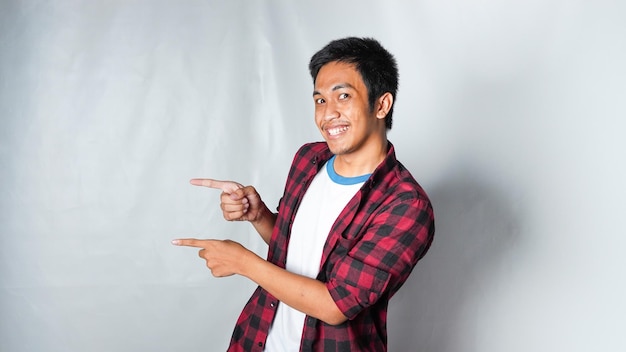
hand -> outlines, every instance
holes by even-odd
[[[205,240],[195,239],[177,239],[172,241],[172,244],[179,246],[184,246],[200,248],[199,256],[205,260],[207,266],[215,277],[224,277],[243,273],[243,269],[249,258],[249,255],[253,253],[238,243],[230,240],[215,240],[209,239]]]
[[[224,219],[231,221],[257,221],[260,215],[263,205],[260,196],[253,186],[245,186],[233,181],[223,181],[211,179],[193,179],[189,182],[193,185],[222,190],[221,198],[221,207]]]

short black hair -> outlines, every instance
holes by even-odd
[[[368,100],[371,112],[373,111],[377,99],[388,91],[393,97],[395,103],[399,77],[396,61],[392,54],[382,47],[380,43],[372,38],[347,37],[342,39],[333,40],[323,48],[313,55],[309,64],[309,69],[314,85],[318,74],[321,67],[331,62],[341,62],[354,64],[356,69],[360,74],[368,91]],[[387,129],[391,129],[392,121],[393,105],[392,105],[385,119],[385,124]]]

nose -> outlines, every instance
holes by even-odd
[[[324,119],[328,121],[329,120],[335,119],[339,117],[341,115],[340,114],[335,103],[330,101],[329,101],[325,104],[324,115]]]

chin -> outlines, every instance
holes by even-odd
[[[349,142],[344,138],[341,138],[337,139],[325,139],[327,145],[332,153],[336,155],[340,155],[350,153],[352,149]]]
[[[350,151],[347,148],[340,146],[333,145],[327,142],[327,144],[330,150],[333,154],[338,155],[346,154]]]

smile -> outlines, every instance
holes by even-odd
[[[348,130],[350,128],[347,126],[341,126],[343,127],[339,127],[331,128],[327,129],[327,133],[331,136],[335,136],[344,132]]]

